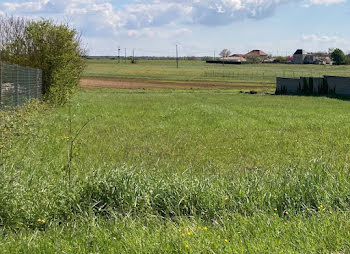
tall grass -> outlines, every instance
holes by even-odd
[[[350,194],[348,146],[349,142],[348,101],[327,98],[251,95],[223,92],[203,91],[197,92],[92,90],[80,92],[72,102],[71,114],[68,106],[56,109],[48,109],[37,106],[37,110],[10,112],[2,112],[3,137],[2,143],[6,149],[0,165],[0,248],[5,252],[54,252],[58,251],[90,253],[95,252],[107,253],[117,250],[134,253],[185,252],[201,253],[216,252],[230,253],[255,252],[348,252]],[[98,115],[102,116],[87,126],[76,141],[70,181],[66,169],[70,133],[76,133],[87,120]],[[69,124],[72,119],[72,132]]]

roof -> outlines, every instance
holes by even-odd
[[[244,57],[247,55],[245,54],[235,54],[231,55],[231,57]]]
[[[268,56],[266,53],[261,50],[254,50],[250,51],[247,55],[246,53],[246,56],[254,55],[263,56]]]
[[[296,55],[304,55],[305,53],[303,49],[299,49],[293,54]]]

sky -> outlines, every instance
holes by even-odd
[[[32,19],[49,18],[57,22],[68,22],[82,33],[84,46],[88,49],[88,55],[116,55],[120,46],[122,55],[126,51],[129,56],[134,48],[136,56],[175,56],[175,46],[178,45],[180,56],[210,56],[217,55],[222,49],[227,48],[233,53],[245,53],[254,49],[259,49],[273,55],[291,56],[297,48],[302,48],[309,52],[326,51],[330,48],[342,48],[346,53],[350,53],[350,0],[172,0],[28,0],[0,0],[0,15],[24,16]]]

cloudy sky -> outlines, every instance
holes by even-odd
[[[350,0],[172,0],[25,0],[0,0],[0,15],[6,15],[24,16],[36,19],[41,17],[50,18],[56,21],[68,21],[82,32],[85,43],[90,55],[115,55],[118,47],[127,48],[128,56],[134,47],[137,55],[160,55],[173,56],[175,52],[175,45],[179,44],[180,55],[212,55],[224,48],[228,48],[235,53],[244,53],[253,49],[260,49],[274,55],[290,55],[298,48],[303,48],[308,51],[321,51],[330,48],[339,47],[350,53]]]

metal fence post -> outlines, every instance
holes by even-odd
[[[29,67],[26,67],[25,70],[26,70],[26,74],[28,85],[28,91],[27,89],[28,93],[28,100],[30,100],[31,96],[31,87],[32,85],[30,77],[30,72],[28,71],[30,71]]]
[[[2,100],[2,82],[3,84],[2,79],[2,73],[3,71],[2,62],[0,62],[0,108],[1,108],[3,103]]]
[[[18,86],[19,82],[19,67],[20,66],[16,65],[16,75],[15,90],[15,106],[18,106],[19,102],[19,84]]]

